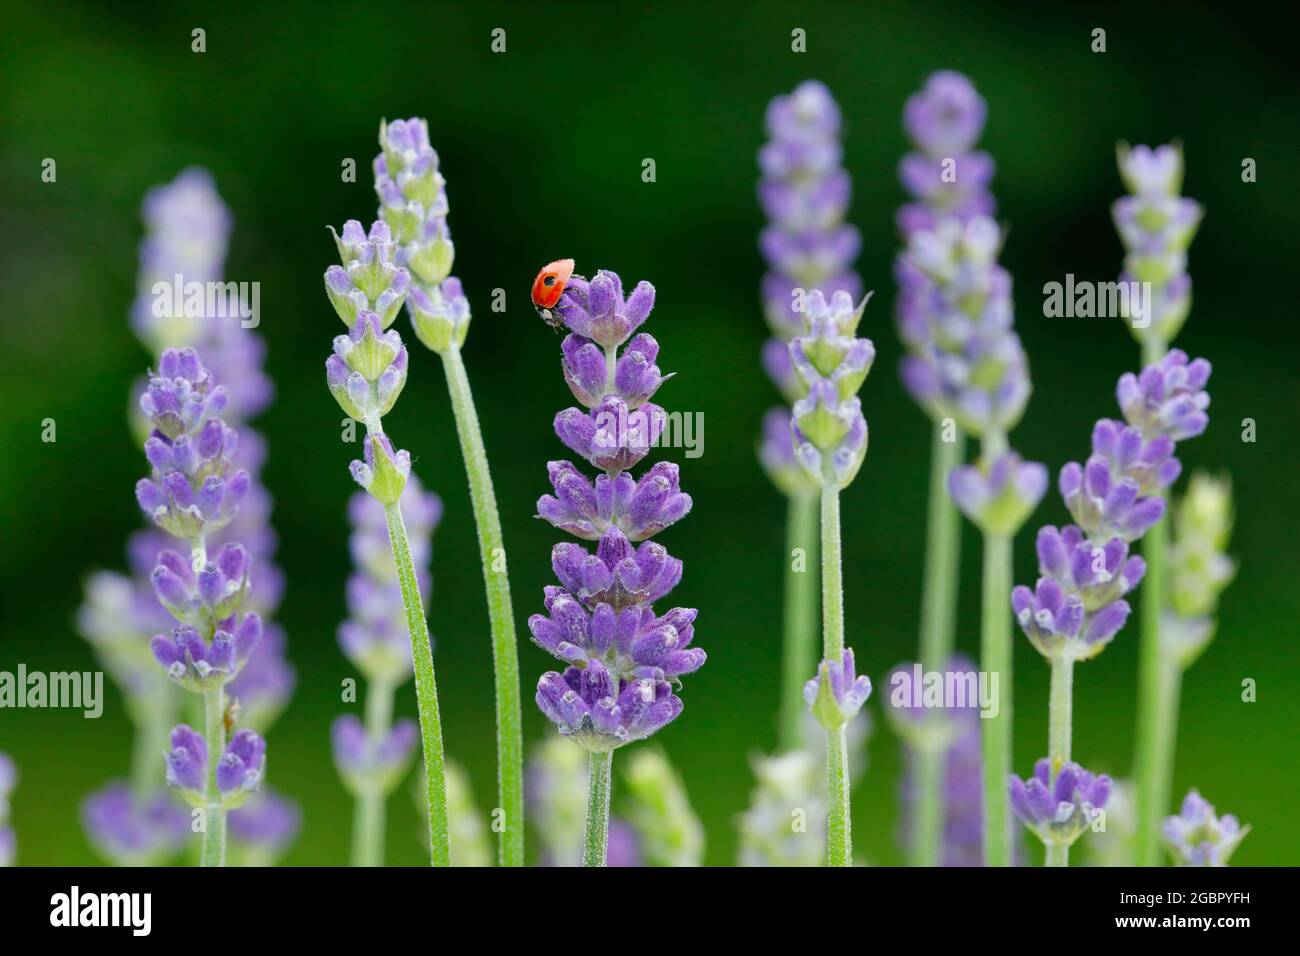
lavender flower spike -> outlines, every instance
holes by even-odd
[[[1192,789],[1184,799],[1179,814],[1165,818],[1161,831],[1167,846],[1177,864],[1185,866],[1227,866],[1230,857],[1250,830],[1250,826],[1241,826],[1235,816],[1229,814],[1221,816],[1216,815],[1214,807],[1201,797],[1196,789]]]
[[[1036,763],[1033,775],[1024,781],[1014,775],[1009,778],[1010,801],[1014,814],[1047,846],[1050,866],[1053,858],[1069,848],[1096,820],[1110,796],[1111,780],[1105,775],[1095,776],[1074,763],[1065,762],[1052,774],[1052,760],[1044,757]]]
[[[572,331],[562,346],[562,370],[584,408],[569,408],[554,419],[557,436],[604,474],[591,482],[569,462],[553,462],[549,468],[556,497],[542,497],[537,510],[554,525],[598,542],[594,554],[576,544],[560,543],[552,551],[552,565],[562,586],[546,588],[546,615],[534,614],[528,623],[535,643],[566,665],[565,671],[544,673],[537,685],[536,703],[561,733],[589,750],[590,795],[584,863],[595,866],[606,865],[610,768],[614,749],[651,735],[681,714],[682,702],[674,692],[680,676],[697,670],[706,662],[703,650],[691,647],[696,610],[676,607],[658,616],[651,607],[680,581],[683,566],[658,543],[646,540],[685,514],[691,501],[680,490],[677,471],[656,464],[635,480],[629,472],[650,450],[657,407],[648,401],[665,377],[649,365],[657,357],[658,345],[648,334],[631,335],[648,317],[654,298],[653,286],[644,281],[626,298],[618,275],[602,270],[589,282],[579,276],[571,280],[555,310]],[[596,362],[607,371],[595,375]]]
[[[217,783],[215,796],[207,790],[206,783],[209,776],[209,753],[205,738],[187,725],[178,725],[171,732],[171,750],[167,757],[167,783],[179,791],[190,804],[210,811],[232,809],[241,805],[260,786],[265,764],[265,743],[259,735],[250,730],[243,730],[234,735],[211,771]]]
[[[906,249],[897,257],[894,272],[900,289],[895,305],[899,331],[909,352],[901,367],[905,384],[933,421],[927,515],[927,541],[920,627],[920,658],[925,668],[938,669],[953,655],[961,526],[948,489],[949,474],[965,461],[965,438],[946,405],[942,369],[962,370],[967,360],[961,350],[971,333],[972,320],[1009,315],[1009,278],[987,257],[989,246],[974,242],[966,269],[969,298],[954,298],[911,258],[912,240],[918,238],[918,251],[935,247],[935,235],[958,235],[971,220],[981,219],[971,238],[988,238],[996,205],[989,188],[995,165],[989,155],[974,148],[988,114],[985,102],[965,75],[946,70],[933,73],[905,105],[902,122],[913,148],[900,162],[899,178],[910,199],[898,212],[897,223]],[[917,767],[916,802],[917,827],[910,860],[916,866],[934,866],[940,862],[942,799],[945,791],[943,754],[932,748],[913,749]],[[955,395],[961,375],[948,382],[947,395]],[[1019,393],[1014,386],[1006,396],[1013,407]],[[1009,380],[1018,387],[1023,377],[1012,375]],[[1006,341],[1000,351],[1015,355]],[[955,362],[948,352],[959,353]]]
[[[856,392],[861,387],[874,361],[875,349],[870,340],[854,337],[868,299],[855,306],[848,292],[838,291],[829,301],[816,289],[807,296],[803,335],[793,339],[790,345],[791,362],[804,397],[794,404],[792,429],[797,456],[809,475],[821,485],[821,561],[824,662],[838,662],[845,657],[839,492],[853,480],[866,454],[868,430]],[[828,786],[827,863],[834,866],[851,866],[851,848],[846,717],[837,724],[830,720],[828,708],[817,713],[827,731]],[[850,700],[839,700],[840,707],[851,706]]]
[[[491,629],[495,686],[499,795],[504,824],[500,842],[500,863],[510,866],[524,866],[524,829],[522,721],[515,627],[500,519],[476,409],[460,351],[465,343],[471,319],[470,305],[460,281],[451,275],[455,252],[448,223],[449,203],[437,153],[431,146],[427,122],[420,117],[381,123],[379,137],[381,151],[372,164],[380,217],[388,226],[396,246],[395,265],[411,273],[406,305],[418,340],[441,358],[465,464],[477,529]],[[642,322],[654,299],[640,295],[618,314],[600,315],[597,325]],[[430,811],[445,817],[445,799],[429,800]],[[635,393],[640,385],[636,374],[618,380]],[[596,301],[597,312],[613,301],[607,297]],[[430,728],[426,727],[426,768],[432,764],[427,749]],[[647,367],[646,379],[654,380]]]
[[[1122,144],[1117,148],[1120,174],[1130,194],[1116,201],[1112,208],[1114,222],[1126,251],[1121,281],[1150,284],[1145,309],[1123,316],[1150,357],[1162,354],[1184,324],[1191,308],[1191,281],[1186,271],[1186,253],[1203,216],[1203,208],[1193,200],[1180,197],[1184,161],[1180,146],[1166,145],[1155,148]]]
[[[425,207],[416,202],[383,211],[394,213],[374,222],[367,232],[358,221],[349,220],[334,238],[341,265],[328,267],[324,276],[327,296],[349,332],[335,338],[333,352],[325,363],[327,387],[347,416],[366,425],[362,459],[350,463],[352,478],[383,508],[393,560],[397,571],[414,667],[426,772],[431,858],[434,865],[449,865],[450,858],[442,734],[433,661],[421,590],[401,506],[411,467],[410,452],[396,448],[385,432],[381,419],[392,409],[407,380],[408,354],[397,331],[389,328],[415,285],[411,271],[424,275],[430,266],[426,257],[412,252],[418,219],[423,219]],[[436,178],[436,157],[433,166],[413,155],[415,143],[388,158],[399,181],[411,185],[418,171]],[[428,202],[435,198],[425,190],[419,195]]]
[[[790,357],[789,342],[803,331],[802,310],[807,294],[816,289],[829,298],[843,290],[854,302],[862,296],[862,281],[851,265],[862,245],[858,231],[845,221],[851,194],[850,176],[842,164],[840,109],[823,83],[808,80],[787,95],[774,97],[766,112],[767,141],[760,150],[758,198],[768,220],[758,244],[768,267],[761,286],[764,315],[773,335],[763,345],[762,362],[770,378],[787,403],[794,403],[803,393]],[[819,483],[802,468],[796,455],[788,404],[767,411],[758,444],[759,461],[777,488],[789,498],[786,554],[800,548],[814,565],[818,560],[817,513]],[[799,746],[805,716],[801,698],[801,684],[816,663],[816,576],[786,569],[780,728],[783,748]]]
[[[248,472],[233,465],[238,436],[220,417],[226,405],[225,389],[215,384],[193,348],[165,350],[139,404],[154,429],[145,444],[145,453],[153,469],[153,477],[139,481],[135,492],[141,507],[159,527],[176,537],[193,542],[232,521],[251,483]]]

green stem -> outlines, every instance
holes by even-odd
[[[1167,803],[1160,796],[1168,790],[1168,781],[1161,781],[1162,715],[1169,711],[1166,696],[1167,683],[1160,638],[1160,620],[1165,601],[1166,553],[1168,542],[1167,518],[1162,518],[1145,535],[1143,548],[1146,570],[1142,585],[1141,616],[1141,639],[1139,653],[1137,732],[1135,763],[1136,791],[1136,864],[1142,866],[1155,866],[1160,864],[1159,825]],[[1159,362],[1168,347],[1151,334],[1142,341],[1143,366]]]
[[[1062,656],[1052,657],[1051,668],[1049,708],[1049,756],[1052,761],[1053,774],[1059,771],[1061,766],[1071,758],[1073,659]]]
[[[584,851],[584,867],[602,867],[607,865],[607,854],[612,757],[614,751],[594,752],[589,753],[589,784]]]
[[[1052,657],[1049,698],[1049,754],[1053,777],[1059,772],[1063,764],[1070,760],[1072,727],[1072,705],[1073,659],[1062,656]],[[1046,847],[1045,866],[1068,866],[1069,845],[1050,843]]]
[[[823,658],[839,663],[844,651],[844,628],[839,488],[829,475],[824,477],[821,495],[821,558],[823,634]],[[852,861],[851,810],[847,764],[846,727],[827,731],[827,866],[850,866]]]
[[[981,670],[990,676],[997,675],[998,699],[996,716],[981,715],[982,747],[984,778],[984,837],[986,866],[1010,866],[1010,848],[1009,801],[1007,795],[1007,780],[1011,771],[1012,735],[1012,661],[1011,616],[1009,597],[1011,574],[1011,541],[1008,536],[985,534],[983,546],[983,577],[981,619]]]
[[[226,811],[221,807],[216,778],[217,765],[225,751],[225,687],[219,686],[203,693],[204,708],[205,740],[208,751],[208,772],[204,826],[201,842],[200,865],[206,867],[225,867],[226,847]]]
[[[370,787],[358,795],[354,815],[352,865],[359,867],[378,867],[383,865],[385,845],[387,793],[376,787]],[[388,681],[376,681],[369,684],[365,704],[365,719],[367,747],[377,747],[385,739],[391,729],[394,688]]]
[[[965,437],[957,431],[953,441],[944,441],[944,424],[936,422],[933,429],[928,503],[927,534],[921,619],[920,657],[924,670],[933,671],[945,667],[954,650],[960,550],[960,517],[948,493],[948,474],[964,460]],[[910,863],[914,866],[934,866],[939,864],[944,814],[943,793],[947,748],[918,749],[916,820]]]
[[[426,774],[427,805],[432,866],[450,866],[449,830],[442,734],[433,658],[419,587],[400,506],[393,504],[384,506],[392,551],[398,575],[412,648],[417,702]]]
[[[786,545],[786,567],[784,601],[784,626],[780,734],[782,750],[792,751],[801,747],[804,738],[803,729],[807,709],[803,696],[803,687],[816,671],[817,564],[819,551],[817,528],[819,501],[815,492],[792,496],[788,503]],[[802,570],[794,569],[793,551],[802,548],[804,563]]]
[[[928,671],[944,667],[954,648],[960,550],[960,516],[948,492],[948,474],[963,463],[965,440],[960,431],[953,442],[943,441],[943,425],[936,423],[932,445],[927,524],[927,538],[921,623],[921,662]]]
[[[453,345],[438,353],[443,361],[477,527],[490,622],[495,684],[499,801],[504,817],[499,852],[502,866],[524,866],[524,820],[522,734],[519,674],[515,629],[501,525],[486,453],[475,407],[459,348]]]

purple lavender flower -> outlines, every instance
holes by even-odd
[[[191,692],[202,693],[223,687],[235,678],[249,658],[261,637],[262,632],[260,616],[252,613],[245,615],[233,632],[218,628],[209,640],[191,625],[183,624],[173,629],[170,635],[156,635],[150,643],[150,648],[156,661],[163,667],[169,678]]]
[[[343,265],[330,265],[324,276],[327,295],[342,320],[351,330],[361,312],[375,313],[381,332],[392,324],[404,303],[410,283],[410,273],[394,264],[395,245],[388,223],[378,220],[373,223],[368,234],[358,220],[348,220],[344,225],[342,235],[332,232]]]
[[[1117,388],[1117,399],[1127,422],[1149,440],[1164,436],[1179,441],[1200,435],[1208,425],[1209,396],[1205,389],[1211,370],[1210,363],[1202,357],[1189,362],[1186,353],[1174,348],[1158,362],[1143,369],[1139,377],[1127,373],[1120,378]]]
[[[858,713],[870,695],[872,688],[870,679],[866,675],[856,676],[853,650],[846,648],[840,661],[824,660],[820,664],[817,676],[808,681],[804,689],[805,702],[820,724],[828,730],[836,730],[851,721]]]
[[[995,167],[989,154],[971,150],[982,132],[987,112],[985,103],[965,76],[947,69],[930,75],[925,86],[906,101],[903,117],[904,127],[915,148],[900,162],[899,179],[915,201],[901,208],[897,220],[903,234],[932,229],[945,218],[967,221],[976,216],[992,216],[996,206],[988,189]]]
[[[896,272],[901,286],[898,313],[899,332],[909,352],[899,368],[904,384],[915,399],[936,420],[951,418],[965,430],[981,436],[988,432],[1007,433],[1019,422],[1031,392],[1027,361],[1013,326],[1010,276],[996,262],[1002,243],[1002,232],[993,220],[977,216],[964,224],[958,219],[942,219],[933,229],[912,232]]]
[[[1076,523],[1060,530],[1048,525],[1039,530],[1038,547],[1040,578],[1034,591],[1020,585],[1012,591],[1012,607],[1022,628],[1036,648],[1048,658],[1060,655],[1072,660],[1085,660],[1100,652],[1124,624],[1131,610],[1123,597],[1140,582],[1147,568],[1142,558],[1129,555],[1129,544],[1143,536],[1165,513],[1164,490],[1177,478],[1182,466],[1173,454],[1176,440],[1198,434],[1207,426],[1209,397],[1204,390],[1211,365],[1202,359],[1189,363],[1185,354],[1175,351],[1137,376],[1124,374],[1116,391],[1129,426],[1104,418],[1093,427],[1093,453],[1084,466],[1071,461],[1061,469],[1059,492]]]
[[[627,340],[646,319],[654,301],[654,286],[642,281],[626,299],[618,275],[602,270],[590,281],[572,278],[556,309],[573,332],[562,345],[562,367],[573,394],[587,407],[562,411],[555,420],[556,434],[575,452],[606,473],[591,481],[567,460],[547,466],[555,493],[538,501],[538,515],[583,539],[598,541],[594,554],[575,544],[560,543],[553,549],[552,566],[562,586],[546,588],[546,615],[533,615],[528,622],[535,643],[569,666],[563,673],[547,672],[538,684],[537,705],[568,735],[594,752],[604,752],[649,735],[676,717],[683,707],[669,682],[704,665],[705,653],[691,646],[695,609],[673,608],[660,618],[651,607],[680,581],[682,563],[649,538],[686,515],[691,498],[680,490],[678,468],[666,463],[655,464],[636,480],[629,473],[657,440],[663,410],[648,401],[665,377],[655,364],[659,345],[646,333]]]
[[[153,478],[140,480],[135,491],[142,509],[168,533],[188,541],[219,528],[232,520],[251,484],[247,470],[235,470],[232,461],[238,435],[219,417],[226,404],[225,389],[213,384],[211,373],[203,366],[194,348],[164,351],[156,374],[152,375],[139,405],[154,427],[144,450],[153,470]]]
[[[846,291],[836,292],[829,302],[817,290],[808,295],[805,317],[806,334],[792,339],[789,350],[799,379],[807,391],[793,406],[792,430],[798,459],[809,475],[819,483],[841,489],[852,482],[867,452],[868,430],[859,399],[853,394],[863,383],[875,354],[871,340],[853,337],[868,299],[855,305]]]
[[[204,737],[187,725],[180,725],[172,729],[170,737],[171,749],[167,756],[167,783],[180,791],[193,804],[200,806],[204,804],[207,773],[208,750]]]
[[[769,267],[761,284],[764,313],[774,336],[764,344],[762,356],[765,369],[786,400],[792,403],[804,394],[789,353],[789,341],[803,332],[802,303],[814,288],[829,297],[843,290],[853,302],[862,296],[861,278],[850,268],[862,244],[857,230],[845,221],[851,193],[850,177],[841,164],[840,112],[828,89],[818,81],[804,81],[788,96],[776,96],[768,106],[766,124],[769,139],[757,156],[762,178],[758,187],[759,200],[769,221],[760,236],[759,246]],[[790,496],[815,493],[817,486],[795,458],[790,410],[776,407],[766,414],[758,448],[759,460],[779,490]]]
[[[399,720],[382,735],[370,735],[360,720],[353,715],[342,715],[334,721],[331,731],[332,748],[336,765],[348,788],[355,794],[373,791],[386,794],[393,788],[410,767],[419,739],[419,731],[413,720]]]
[[[599,269],[590,281],[580,276],[571,277],[557,306],[557,311],[564,324],[580,338],[589,340],[604,349],[618,349],[647,320],[655,302],[655,288],[648,282],[640,281],[629,295],[625,296],[621,280],[617,273]]]
[[[1125,315],[1137,340],[1157,345],[1159,353],[1178,334],[1191,307],[1191,281],[1186,271],[1187,252],[1204,212],[1197,202],[1178,195],[1182,185],[1183,159],[1180,147],[1165,144],[1153,150],[1143,145],[1131,148],[1122,143],[1117,151],[1121,176],[1131,194],[1116,201],[1112,208],[1113,219],[1126,250],[1122,282],[1150,283],[1150,297],[1143,315]]]
[[[569,461],[548,462],[548,473],[556,495],[545,495],[537,502],[538,515],[555,526],[585,540],[600,540],[612,527],[634,542],[642,541],[667,528],[690,512],[692,498],[680,490],[678,465],[667,462],[657,462],[637,480],[624,471],[613,477],[607,474],[598,475],[593,483]]]
[[[1051,759],[1043,758],[1036,762],[1033,775],[1026,781],[1012,775],[1008,783],[1012,809],[1016,816],[1047,845],[1068,848],[1091,826],[1099,811],[1103,809],[1110,795],[1111,781],[1107,775],[1094,775],[1072,762],[1065,762],[1053,776]]]
[[[279,859],[296,839],[301,828],[302,814],[298,804],[264,787],[240,807],[230,812],[228,816],[229,835],[245,866],[269,866]]]
[[[241,805],[250,793],[257,789],[263,776],[265,764],[265,742],[253,731],[245,729],[237,732],[226,746],[217,764],[215,772],[218,796],[216,806],[222,809],[232,809]],[[212,802],[206,791],[209,771],[209,752],[204,737],[187,725],[179,725],[171,731],[171,749],[166,758],[168,784],[180,791],[182,796],[195,807],[209,807]]]
[[[1139,556],[1130,556],[1128,543],[1116,537],[1101,546],[1085,538],[1083,530],[1072,524],[1059,529],[1050,525],[1040,528],[1037,538],[1037,550],[1040,572],[1056,581],[1063,591],[1077,595],[1086,612],[1094,612],[1131,592],[1141,580],[1145,572],[1145,561]]]
[[[1226,866],[1230,857],[1251,828],[1241,826],[1236,817],[1230,814],[1218,816],[1213,806],[1193,788],[1184,799],[1179,814],[1165,818],[1160,829],[1167,845],[1177,864],[1185,866]]]
[[[115,781],[86,797],[81,806],[83,826],[97,850],[108,860],[116,865],[145,866],[165,864],[179,853],[189,833],[187,814],[164,789],[144,797],[137,797],[124,781]]]
[[[949,492],[958,509],[986,534],[1012,536],[1038,505],[1046,491],[1048,482],[1047,469],[1040,463],[1024,462],[1016,452],[1008,451],[988,462],[956,468],[949,475]]]
[[[1089,615],[1080,597],[1065,591],[1057,580],[1049,577],[1039,578],[1035,592],[1024,586],[1014,587],[1011,597],[1012,608],[1022,629],[1036,649],[1048,659],[1086,660],[1096,656],[1124,625],[1130,612],[1129,604],[1123,600],[1112,601]]]
[[[224,805],[231,808],[241,805],[249,794],[257,790],[263,776],[265,763],[265,741],[253,731],[245,729],[237,732],[227,745],[225,752],[216,767],[216,780]]]
[[[543,713],[556,724],[562,734],[571,738],[593,752],[606,752],[628,743],[647,737],[677,717],[682,709],[682,703],[666,680],[654,677],[640,677],[625,681],[618,680],[598,661],[588,661],[585,668],[570,666],[562,673],[546,672],[539,681],[536,700]]]
[[[358,422],[376,421],[391,410],[407,379],[408,355],[397,331],[384,332],[381,315],[367,309],[357,313],[348,334],[337,336],[334,341],[334,353],[326,361],[327,385],[345,413]]]
[[[412,118],[381,124],[380,135],[381,154],[374,161],[375,188],[381,202],[381,216],[392,226],[397,247],[397,264],[407,268],[425,285],[434,286],[446,279],[454,259],[454,248],[447,223],[449,207],[445,191],[445,181],[438,170],[438,157],[429,142],[427,123],[422,119]]]

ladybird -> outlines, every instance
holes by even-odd
[[[555,311],[555,307],[558,303],[573,272],[575,263],[573,259],[561,259],[549,263],[539,271],[532,286],[531,297],[539,315],[547,325],[558,331],[564,324]]]

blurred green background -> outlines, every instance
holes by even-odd
[[[348,667],[335,643],[348,564],[344,502],[354,489],[321,366],[338,328],[319,278],[335,254],[324,225],[375,214],[369,172],[380,117],[426,116],[448,183],[457,265],[476,315],[465,351],[502,509],[518,623],[540,608],[555,531],[533,518],[548,459],[562,455],[550,418],[571,400],[559,371],[557,338],[536,319],[527,292],[538,266],[560,256],[656,283],[661,366],[679,373],[660,394],[667,408],[705,413],[705,456],[680,462],[695,511],[662,539],[687,567],[675,601],[701,607],[697,635],[710,663],[684,683],[685,714],[657,738],[680,768],[708,831],[710,863],[735,860],[735,817],[749,801],[749,756],[774,745],[784,504],[755,464],[755,432],[775,393],[761,371],[755,159],[766,101],[811,76],[826,81],[843,107],[865,286],[878,291],[863,323],[880,356],[861,397],[872,429],[871,453],[843,502],[847,635],[873,679],[915,654],[930,425],[900,388],[892,310],[901,104],[934,68],[967,71],[989,103],[984,146],[998,162],[994,186],[1036,391],[1013,443],[1052,470],[1086,453],[1092,421],[1114,411],[1114,380],[1138,364],[1136,344],[1116,321],[1042,318],[1041,288],[1048,281],[1113,278],[1122,254],[1108,211],[1119,192],[1114,142],[1184,142],[1187,192],[1208,209],[1189,261],[1197,300],[1178,345],[1215,363],[1211,430],[1183,449],[1185,465],[1231,472],[1240,509],[1233,544],[1242,569],[1223,600],[1218,638],[1186,679],[1174,793],[1193,787],[1255,827],[1234,863],[1297,863],[1296,728],[1300,723],[1300,588],[1288,528],[1295,527],[1298,403],[1292,303],[1280,279],[1292,276],[1300,208],[1293,167],[1300,150],[1300,90],[1291,34],[1237,8],[1098,6],[1077,14],[1036,5],[377,4],[49,5],[0,14],[0,258],[4,335],[0,356],[0,669],[91,669],[92,656],[71,625],[89,569],[122,567],[124,538],[141,524],[131,490],[145,463],[126,430],[127,389],[150,361],[128,329],[144,191],[193,163],[209,166],[236,219],[226,278],[261,282],[263,333],[279,399],[257,423],[270,440],[269,484],[289,587],[281,610],[300,687],[270,738],[270,781],[304,805],[305,827],[286,863],[345,863],[351,810],[330,761],[327,732]],[[448,750],[469,768],[480,808],[494,806],[492,683],[486,612],[467,491],[439,362],[415,343],[404,317],[397,326],[415,347],[408,389],[387,424],[447,506],[436,540],[432,619]],[[128,768],[129,728],[115,691],[98,722],[68,711],[0,711],[0,743],[22,772],[12,811],[24,864],[94,863],[76,816],[81,796]],[[1133,746],[1137,620],[1076,677],[1075,755],[1088,766],[1127,775]],[[899,749],[875,702],[870,767],[854,798],[859,857],[897,863]],[[1046,747],[1047,667],[1016,637],[1016,768],[1023,774]],[[391,802],[389,861],[418,864],[417,815],[402,789]],[[976,539],[966,526],[960,645],[974,651],[978,616]],[[553,661],[524,639],[521,651],[528,742],[552,732],[530,701],[533,682]],[[1032,527],[1066,514],[1053,493],[1017,543],[1017,582],[1033,578]],[[57,184],[40,183],[42,158],[58,160]],[[1257,159],[1259,182],[1241,183],[1242,157]],[[507,53],[489,52],[492,28],[507,29]],[[1091,29],[1107,29],[1107,53],[1090,53]],[[44,417],[58,420],[58,443],[40,443]],[[808,53],[790,52],[792,28],[807,30]],[[1241,703],[1240,681],[1258,681],[1258,703]],[[207,53],[190,52],[192,28],[207,30]],[[358,183],[340,182],[340,163],[357,159]],[[1240,441],[1244,417],[1258,422],[1258,443]],[[507,289],[507,313],[487,308],[496,287]],[[643,158],[656,159],[657,183],[641,182]],[[400,707],[415,713],[409,684]]]

